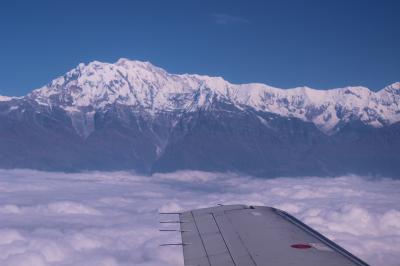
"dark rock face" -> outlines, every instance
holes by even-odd
[[[312,123],[246,107],[242,109],[228,102],[214,101],[211,107],[190,112],[161,112],[156,115],[151,115],[136,108],[115,104],[93,113],[93,131],[86,137],[79,133],[70,116],[63,109],[55,107],[43,107],[28,99],[0,102],[0,168],[26,168],[56,171],[109,170],[134,170],[141,173],[166,172],[186,169],[212,171],[231,171],[266,177],[315,175],[324,176],[348,174],[374,175],[400,177],[400,123],[378,128],[371,127],[356,120],[337,125],[336,133],[329,135],[324,134]],[[17,105],[18,109],[10,110]],[[320,110],[309,110],[316,113]]]

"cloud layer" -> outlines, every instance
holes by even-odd
[[[273,206],[287,211],[372,265],[398,265],[400,258],[400,181],[387,179],[373,180],[352,176],[333,178],[283,178],[266,180],[227,174],[186,171],[167,174],[157,174],[151,177],[141,176],[126,172],[103,173],[99,172],[74,174],[52,173],[23,170],[0,170],[0,265],[11,266],[29,265],[34,266],[55,265],[102,265],[106,266],[127,265],[156,266],[160,265],[175,266],[183,265],[181,249],[177,247],[158,247],[162,243],[180,242],[180,235],[173,233],[159,233],[159,212],[212,206],[220,203],[227,204],[237,203]]]

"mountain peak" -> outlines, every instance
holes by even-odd
[[[135,69],[137,70],[141,69],[145,71],[153,72],[168,73],[163,69],[156,66],[147,61],[132,60],[125,58],[120,58],[114,63],[103,62],[95,60],[88,63],[81,63],[76,67],[67,73],[67,74],[71,72],[73,73],[82,72],[90,73],[88,74],[93,76],[93,72],[104,72],[108,71],[110,72],[117,71],[121,69],[127,69],[131,70]]]
[[[120,58],[113,64],[118,65],[132,65],[144,67],[150,67],[148,66],[156,67],[148,61],[134,60],[133,60],[126,58]]]
[[[149,62],[121,58],[116,63],[108,63],[93,61],[87,64],[80,64],[75,68],[41,88],[34,91],[28,96],[41,105],[57,106],[69,112],[84,112],[88,110],[101,111],[107,106],[115,104],[129,106],[137,110],[144,111],[152,115],[168,111],[190,112],[202,109],[207,109],[215,102],[224,101],[232,104],[241,110],[245,107],[259,111],[272,113],[285,117],[293,117],[313,123],[324,132],[328,132],[336,127],[339,123],[357,119],[367,124],[377,127],[400,121],[400,111],[397,105],[400,86],[400,82],[395,83],[378,92],[374,92],[365,87],[349,87],[326,90],[318,90],[307,87],[299,87],[291,89],[281,89],[257,83],[237,85],[230,83],[222,78],[191,74],[171,74]]]

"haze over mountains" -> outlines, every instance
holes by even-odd
[[[170,74],[148,62],[133,61],[122,59],[113,64],[94,61],[86,65],[82,64],[43,87],[23,97],[10,97],[0,96],[0,168],[29,168],[45,170],[79,171],[84,170],[113,170],[132,169],[142,173],[165,172],[185,169],[215,171],[235,171],[266,177],[277,176],[367,174],[399,177],[400,168],[400,82],[395,83],[375,92],[363,87],[350,87],[327,90],[317,90],[306,87],[280,89],[261,84],[231,84],[221,78],[186,74],[180,75]]]

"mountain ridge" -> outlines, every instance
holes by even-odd
[[[80,65],[44,86],[23,97],[0,98],[0,168],[26,168],[57,171],[118,170],[133,170],[143,173],[166,172],[186,169],[213,171],[231,171],[266,177],[287,176],[360,174],[398,177],[400,172],[400,111],[400,83],[394,83],[377,92],[373,92],[364,87],[350,87],[328,90],[316,90],[306,87],[283,90],[262,84],[232,84],[219,77],[202,76],[193,74],[170,74],[148,62],[132,61],[121,59],[114,64],[95,62]]]
[[[261,111],[274,113],[286,117],[295,117],[305,121],[314,123],[320,130],[327,134],[334,134],[337,125],[342,121],[346,122],[356,118],[366,124],[376,127],[380,127],[400,121],[400,109],[397,104],[400,100],[400,82],[394,83],[376,92],[362,86],[348,87],[325,90],[319,90],[306,87],[299,87],[288,89],[281,89],[260,83],[238,84],[233,84],[220,77],[214,77],[191,74],[171,74],[161,68],[154,66],[150,62],[134,61],[122,58],[113,64],[96,61],[85,64],[80,64],[75,68],[44,86],[29,93],[25,98],[29,98],[41,105],[48,106],[59,106],[71,114],[78,112],[100,110],[106,106],[114,103],[130,106],[139,107],[151,114],[164,111],[194,111],[200,108],[208,108],[211,99],[216,98],[229,101],[240,108],[251,108]]]

